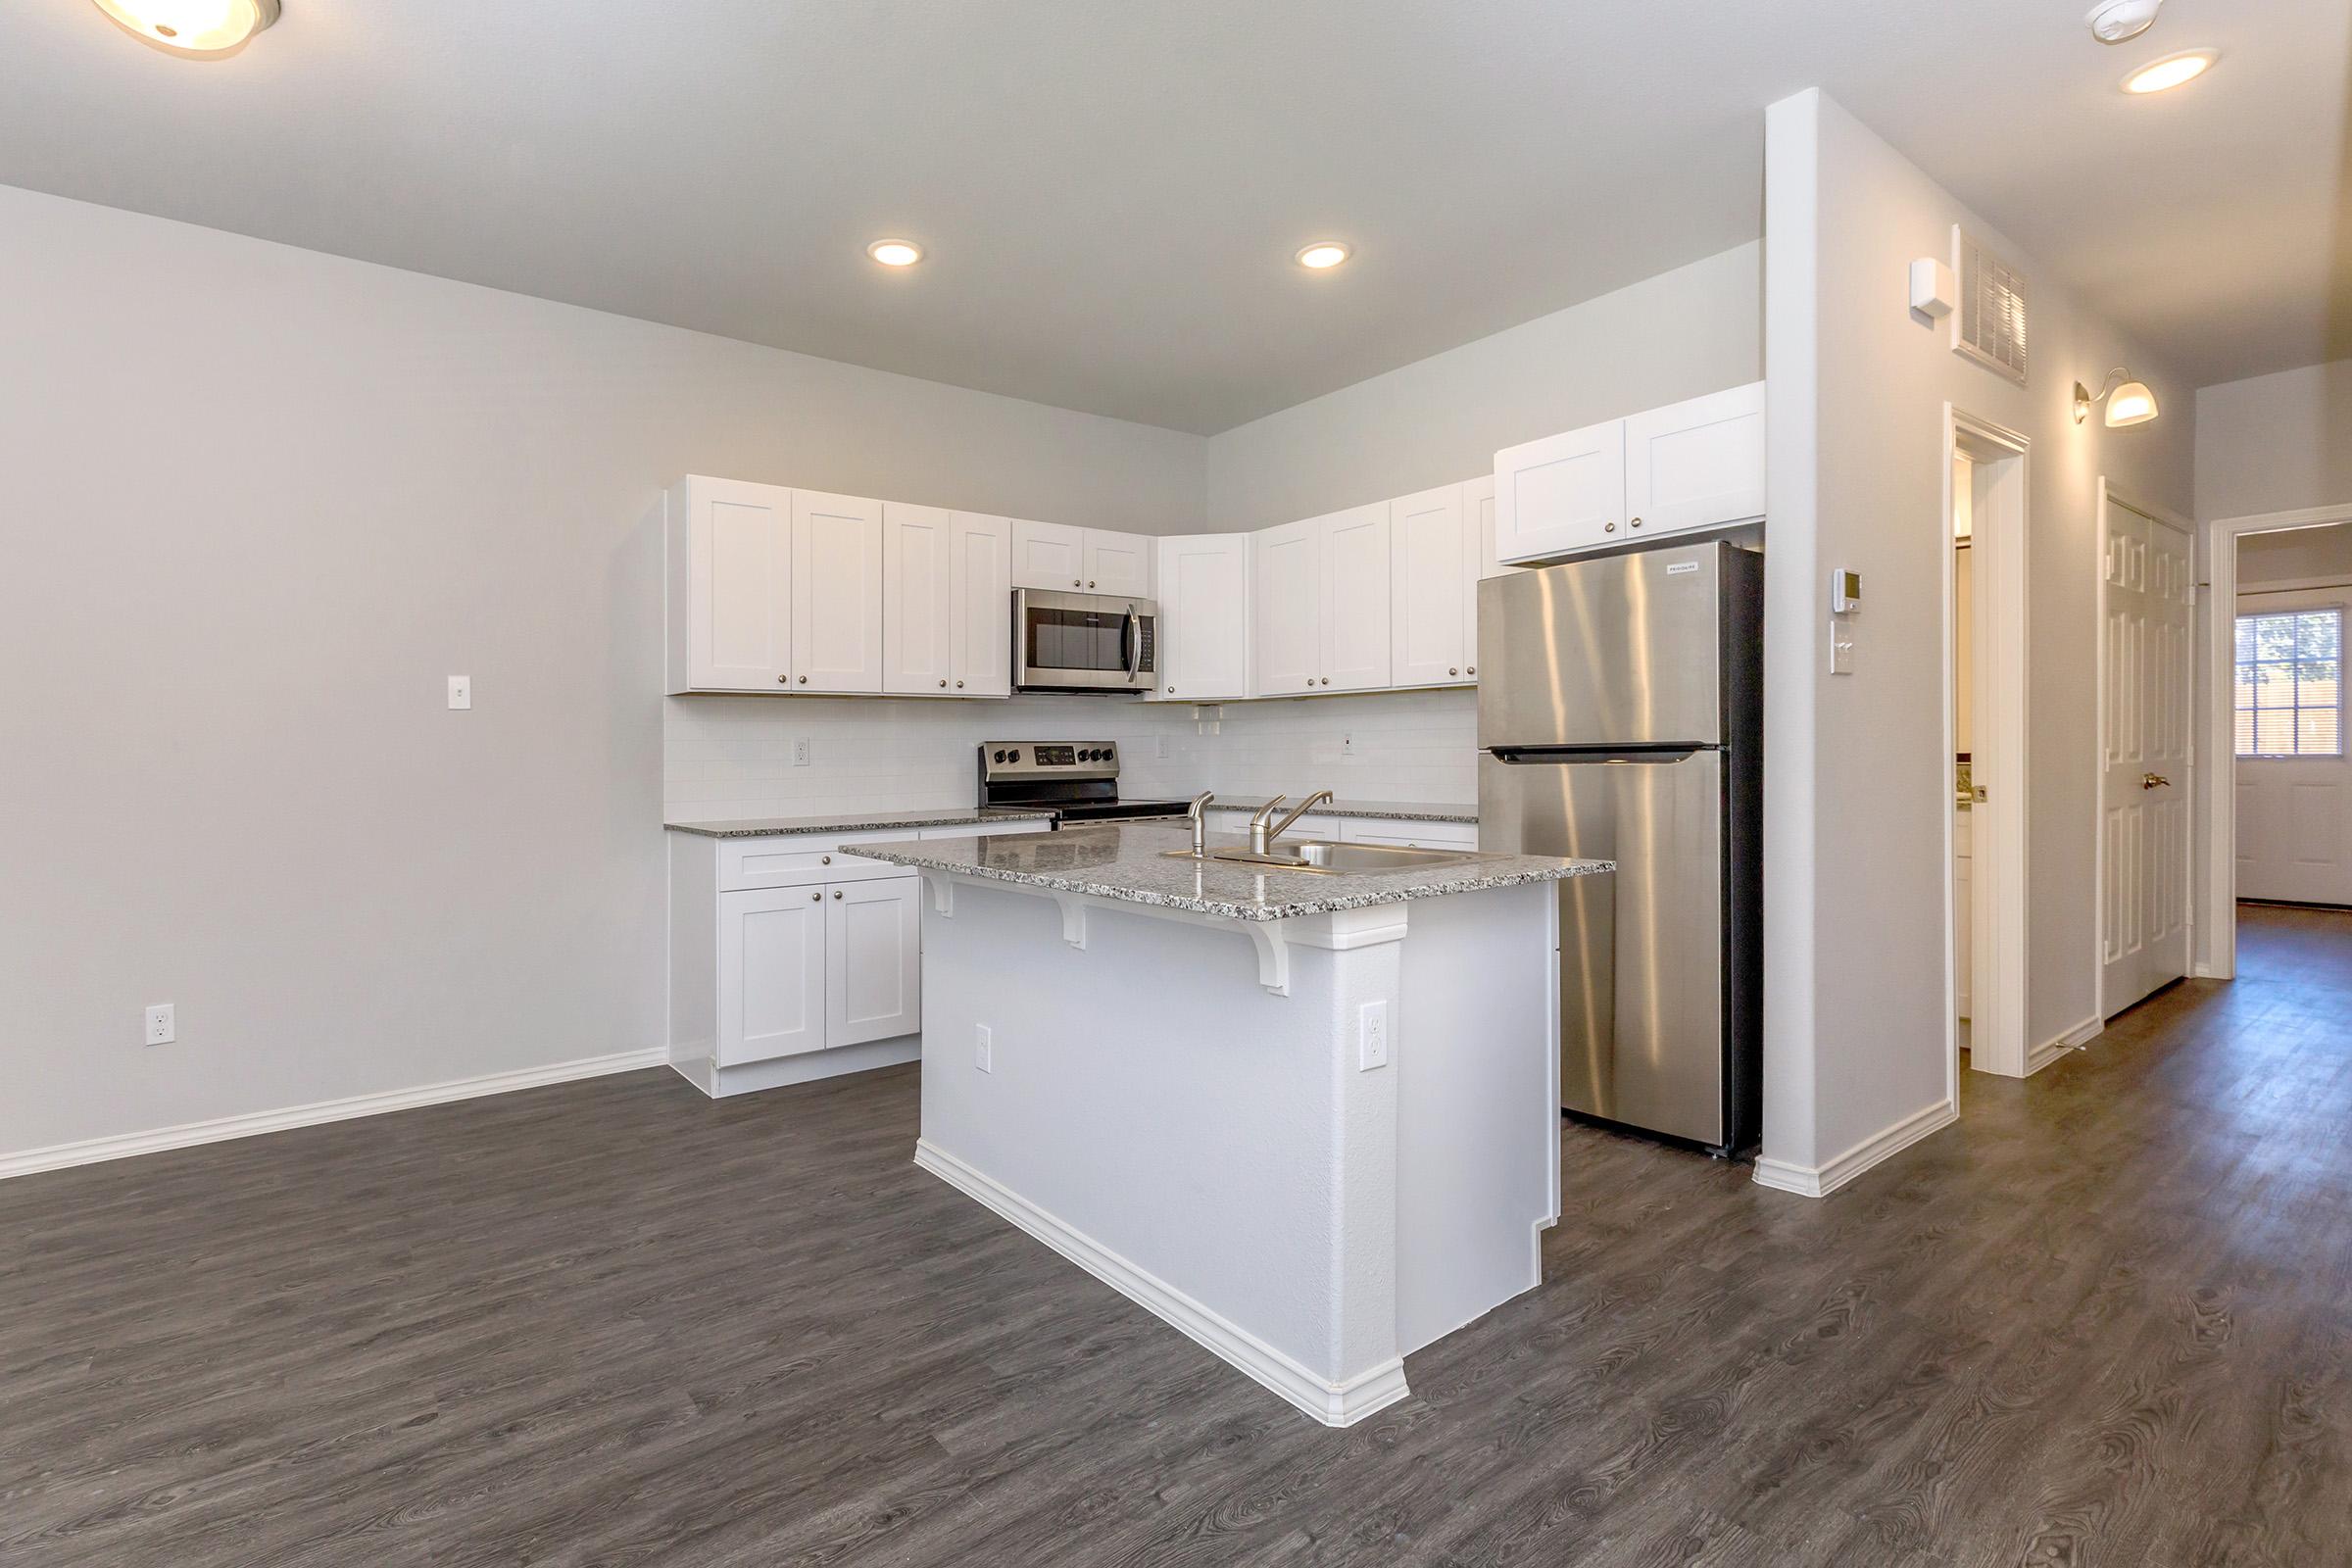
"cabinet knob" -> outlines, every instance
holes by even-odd
[[[1630,526],[1637,529],[1642,525],[1642,518],[1636,516],[1630,519]]]
[[[1073,579],[1073,587],[1083,587],[1084,583],[1079,579]]]
[[[807,684],[808,678],[805,674],[797,677],[798,682],[802,684]]]
[[[811,892],[811,902],[821,902],[822,898],[822,890]]]
[[[1322,685],[1328,687],[1331,683],[1330,677],[1322,677],[1321,682]]]
[[[939,682],[939,686],[944,690],[948,685],[948,681],[943,678]]]
[[[820,864],[832,864],[832,857],[829,855],[824,855],[820,857]]]
[[[1467,673],[1473,677],[1476,673],[1476,668],[1474,664],[1467,667]]]
[[[959,679],[955,682],[956,689],[964,689],[965,683],[963,680]]]
[[[778,679],[779,684],[790,684],[790,676],[783,674],[779,674]]]
[[[832,896],[837,901],[842,900],[844,896],[843,892],[839,890],[835,890]]]
[[[1614,532],[1617,524],[1613,521],[1604,522],[1604,532]]]
[[[1449,667],[1448,672],[1449,676],[1457,676],[1459,673],[1459,667]]]
[[[1167,695],[1175,695],[1175,689],[1172,685],[1165,688]]]
[[[1088,580],[1086,585],[1089,589],[1093,589],[1097,587],[1097,583],[1093,580]]]

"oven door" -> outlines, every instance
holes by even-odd
[[[1014,685],[1023,691],[1147,691],[1154,684],[1156,672],[1156,606],[1148,600],[1021,588],[1013,593],[1012,618]]]

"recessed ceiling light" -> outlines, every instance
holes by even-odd
[[[2204,74],[2218,58],[2213,50],[2194,50],[2166,57],[2136,70],[2123,80],[2124,91],[2134,94],[2150,94],[2179,86]]]
[[[98,8],[125,29],[160,48],[190,56],[217,55],[233,51],[279,18],[279,0],[95,0]]]
[[[1298,264],[1310,270],[1327,270],[1335,268],[1348,260],[1352,252],[1346,243],[1326,240],[1312,243],[1300,249],[1296,258]]]
[[[867,253],[874,262],[889,268],[905,268],[917,264],[923,257],[923,249],[913,242],[900,239],[881,239],[867,246]]]

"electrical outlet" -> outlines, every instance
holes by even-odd
[[[171,1043],[175,1040],[175,1026],[174,1004],[164,1004],[148,1006],[145,1011],[144,1043],[150,1046]]]
[[[1389,1060],[1390,1046],[1389,1004],[1384,1000],[1363,1003],[1359,1008],[1359,1070],[1370,1071],[1386,1066]]]
[[[1155,736],[1155,759],[1160,760],[1165,760],[1170,756],[1168,736],[1163,734]]]
[[[471,694],[470,677],[466,675],[453,675],[448,677],[447,708],[452,710],[468,710],[471,706]]]
[[[806,738],[797,738],[793,744],[793,765],[797,767],[810,765],[810,741]]]
[[[1342,757],[1352,757],[1356,755],[1351,732],[1344,732],[1342,738],[1341,751]]]
[[[980,1072],[993,1072],[993,1031],[989,1025],[975,1025],[975,1064]]]

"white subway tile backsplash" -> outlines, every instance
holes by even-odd
[[[1451,690],[1233,704],[1201,709],[1098,697],[1023,696],[1000,702],[696,696],[664,699],[664,807],[671,817],[710,818],[907,809],[969,804],[976,797],[976,748],[991,739],[1105,739],[1122,748],[1122,790],[1133,797],[1175,797],[1208,788],[1239,797],[1333,788],[1344,799],[1476,803],[1475,695]],[[793,766],[795,743],[809,742],[810,763]]]

